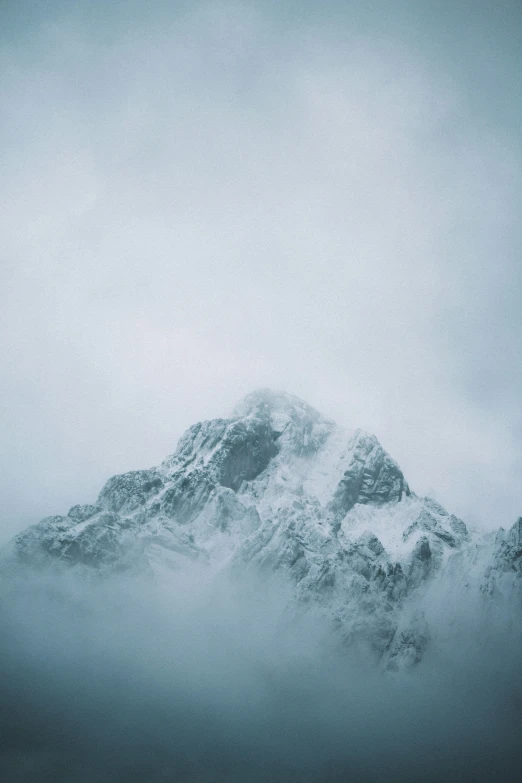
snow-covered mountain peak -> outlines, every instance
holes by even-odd
[[[303,456],[315,453],[335,428],[335,423],[331,420],[324,417],[315,409],[299,398],[290,394],[269,389],[261,389],[247,395],[236,405],[233,411],[233,417],[241,419],[252,417],[258,419],[268,421],[275,439],[279,440],[279,448],[288,451],[292,451],[297,455]]]
[[[428,639],[417,616],[413,631],[405,622],[405,608],[446,573],[457,573],[472,562],[490,591],[505,590],[514,573],[520,574],[521,523],[484,546],[471,536],[464,523],[433,500],[412,495],[401,469],[372,434],[341,427],[295,396],[263,389],[248,395],[237,405],[231,418],[204,421],[191,426],[180,439],[176,451],[158,467],[126,473],[109,478],[93,505],[75,506],[64,516],[48,517],[17,536],[7,550],[12,562],[49,567],[56,563],[104,572],[131,568],[159,573],[197,560],[221,572],[240,574],[250,569],[282,576],[294,586],[296,600],[318,607],[344,628],[348,639],[355,626],[369,638],[373,649],[390,660],[418,661]]]
[[[288,393],[265,388],[249,393],[236,404],[232,415],[240,419],[250,415],[259,416],[268,416],[276,429],[278,424],[284,426],[294,420],[304,420],[315,421],[326,420],[317,410],[301,399]]]

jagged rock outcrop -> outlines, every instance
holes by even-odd
[[[328,506],[337,518],[341,518],[357,503],[369,503],[380,504],[392,501],[399,502],[404,494],[408,496],[410,492],[407,484],[399,467],[384,450],[375,437],[357,430],[350,444],[351,459]]]
[[[341,428],[298,398],[265,390],[248,395],[236,408],[231,418],[202,422],[186,430],[175,452],[158,467],[130,472],[109,479],[94,505],[74,506],[66,516],[48,517],[17,536],[3,554],[4,569],[22,564],[46,569],[57,565],[107,574],[119,569],[146,569],[157,573],[198,560],[218,572],[228,571],[240,580],[250,571],[269,577],[275,574],[291,585],[296,606],[326,614],[346,645],[361,645],[392,669],[417,664],[428,646],[431,632],[422,609],[424,597],[447,573],[485,593],[516,591],[522,572],[522,517],[507,533],[501,530],[493,544],[472,538],[464,523],[431,499],[412,494],[400,469],[372,434]],[[470,570],[472,577],[460,577]]]
[[[516,572],[522,575],[522,517],[519,517],[513,526],[507,532],[501,529],[496,540],[497,546],[496,557],[496,561],[498,568],[504,571]]]

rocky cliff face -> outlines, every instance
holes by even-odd
[[[176,451],[158,467],[115,476],[106,483],[94,505],[75,506],[64,516],[48,517],[17,536],[3,554],[4,570],[25,564],[35,568],[66,567],[105,574],[124,569],[158,573],[199,560],[216,572],[228,572],[239,580],[249,571],[269,577],[274,574],[291,584],[294,604],[326,615],[345,645],[356,645],[391,669],[419,663],[434,631],[425,616],[430,594],[439,583],[451,580],[454,597],[470,592],[505,596],[506,601],[519,602],[522,577],[522,518],[507,532],[501,530],[494,540],[481,541],[469,533],[465,524],[434,501],[412,494],[400,469],[372,434],[341,428],[295,397],[263,390],[245,397],[230,418],[197,423],[182,436]]]

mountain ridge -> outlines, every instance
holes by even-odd
[[[429,596],[442,584],[453,583],[456,605],[467,596],[502,595],[506,601],[519,601],[522,570],[522,518],[511,529],[483,539],[470,532],[463,521],[429,498],[421,498],[411,491],[401,469],[372,434],[339,426],[297,397],[263,388],[242,398],[229,419],[216,419],[193,424],[179,440],[176,450],[157,467],[111,476],[93,504],[73,506],[66,516],[49,516],[16,536],[4,551],[2,560],[15,568],[23,564],[42,569],[58,567],[107,574],[126,570],[158,574],[197,561],[219,573],[227,572],[239,579],[248,571],[281,577],[291,585],[296,608],[310,607],[325,615],[347,645],[359,644],[388,668],[406,668],[421,661],[430,641]]]

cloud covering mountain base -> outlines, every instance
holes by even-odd
[[[516,781],[522,725],[521,621],[522,518],[507,530],[483,537],[435,501],[413,494],[399,466],[371,434],[340,427],[297,398],[263,389],[242,399],[230,418],[197,423],[187,430],[176,450],[157,467],[114,476],[106,482],[94,504],[73,506],[66,515],[49,517],[18,535],[0,554],[1,777],[11,783],[76,783],[264,782],[393,781]]]
[[[420,781],[515,781],[519,767],[519,739],[522,726],[522,677],[519,664],[520,630],[503,630],[485,650],[466,629],[466,644],[431,650],[413,673],[387,673],[359,655],[334,647],[321,618],[306,614],[287,622],[285,586],[276,580],[235,584],[231,580],[210,581],[198,567],[190,574],[174,574],[164,581],[115,575],[102,582],[89,583],[69,573],[25,578],[5,592],[0,605],[2,630],[0,695],[2,752],[0,759],[1,779],[12,781],[115,783],[183,781]]]

